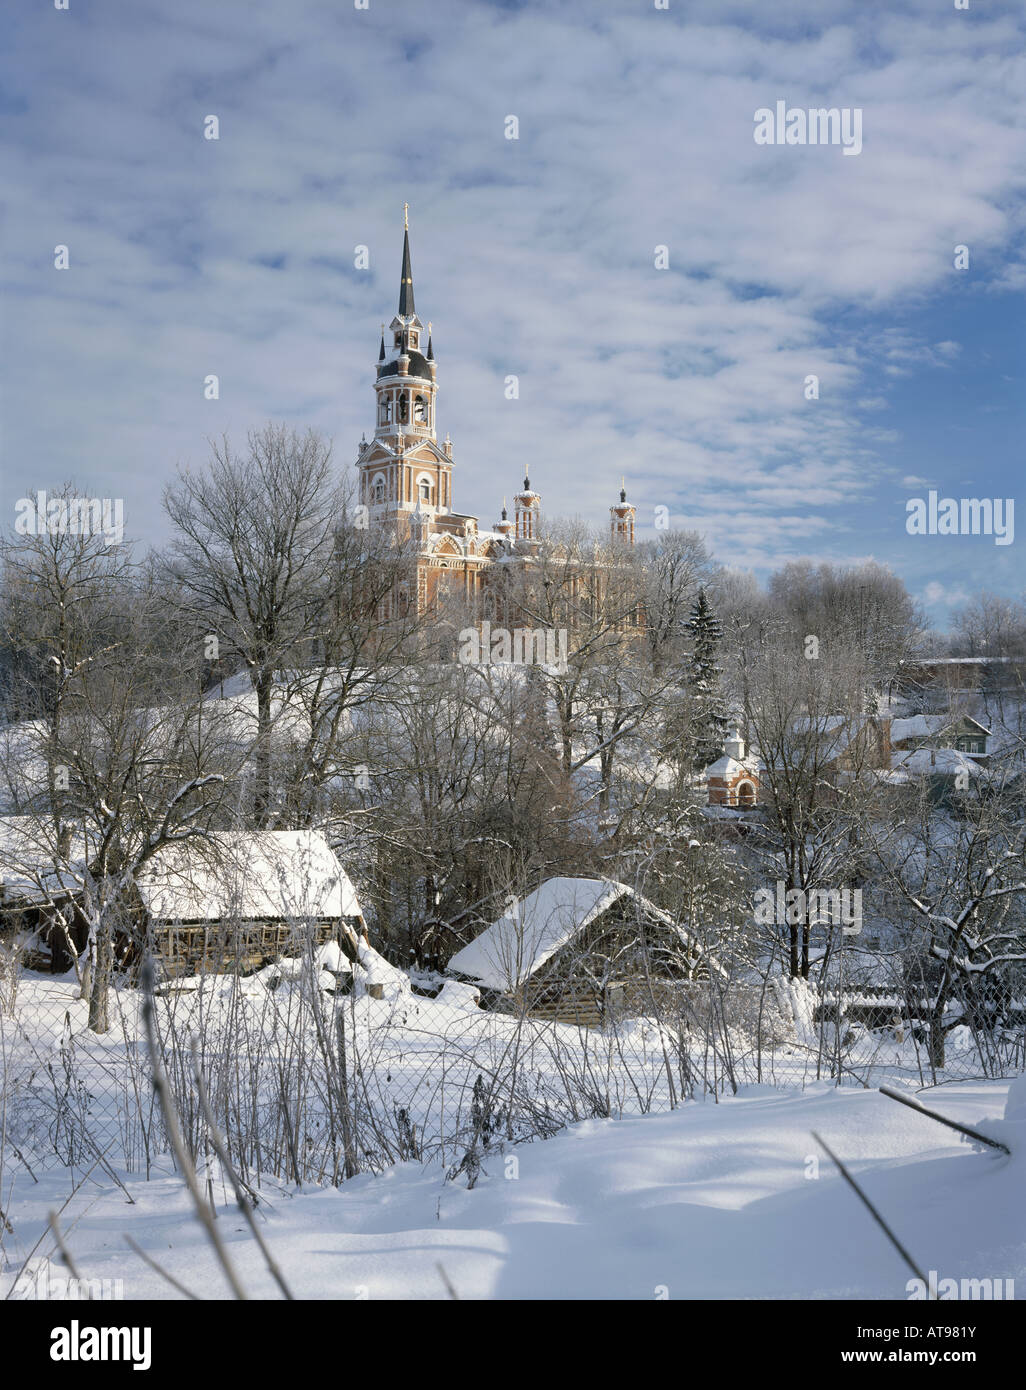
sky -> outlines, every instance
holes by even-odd
[[[418,314],[433,323],[440,437],[452,434],[456,507],[490,526],[529,468],[544,511],[605,527],[624,474],[642,538],[658,538],[658,523],[702,531],[719,561],[763,577],[791,558],[891,564],[940,627],[975,590],[1026,591],[1026,504],[1020,484],[1026,419],[1026,11],[1019,0],[895,0],[885,5],[836,0],[667,0],[505,0],[246,0],[69,0],[65,11],[39,1],[6,15],[0,86],[4,136],[0,361],[0,521],[13,525],[18,499],[70,479],[92,496],[124,499],[125,533],[151,545],[167,539],[161,494],[180,466],[202,467],[213,436],[241,442],[271,419],[331,435],[338,469],[352,470],[361,434],[372,431],[378,329],[396,310],[406,201]],[[1011,545],[987,535],[908,535],[907,503],[937,495],[1018,500],[1023,510]],[[862,146],[756,143],[757,112],[777,105],[862,111]],[[203,138],[207,116],[218,116],[219,139]],[[219,377],[219,399],[205,399],[204,380]],[[68,270],[54,268],[56,246],[68,247]]]

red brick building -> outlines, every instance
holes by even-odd
[[[368,510],[368,520],[406,527],[419,539],[415,601],[422,612],[440,596],[453,595],[477,606],[487,593],[489,572],[500,557],[505,562],[528,557],[537,546],[541,499],[525,473],[522,489],[513,496],[514,518],[510,520],[504,500],[500,519],[490,527],[481,527],[478,518],[455,510],[453,446],[447,433],[441,445],[437,439],[437,371],[431,323],[426,328],[416,313],[408,229],[404,237],[398,308],[387,329],[382,328],[375,378],[376,414],[373,436],[362,440],[357,459],[360,501]],[[622,487],[619,502],[609,509],[611,538],[617,544],[634,545],[635,510]]]

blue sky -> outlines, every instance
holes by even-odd
[[[432,322],[439,369],[439,429],[454,439],[456,505],[490,524],[529,466],[546,511],[604,524],[624,472],[642,535],[654,535],[655,508],[668,507],[674,524],[704,530],[719,559],[762,575],[792,557],[889,562],[942,624],[951,604],[980,587],[1013,594],[1026,589],[1026,503],[1022,502],[1026,261],[1026,13],[1020,3],[909,0],[884,6],[822,0],[671,2],[666,12],[645,1],[371,0],[365,12],[341,0],[73,1],[65,13],[38,3],[6,18],[10,38],[0,64],[0,111],[4,120],[2,514],[12,521],[16,498],[71,477],[96,495],[124,497],[126,532],[157,544],[165,534],[159,495],[179,464],[202,464],[208,435],[237,437],[273,417],[333,435],[338,468],[351,469],[361,432],[371,429],[378,325],[395,311],[404,201],[409,201],[417,311]],[[1022,538],[906,535],[905,502],[933,488],[948,496],[1020,497]],[[776,103],[863,109],[863,150],[755,144],[754,112]],[[203,400],[206,374],[220,376],[221,399]],[[56,244],[69,246],[71,269],[52,268]],[[219,116],[220,140],[202,139],[206,115]],[[957,244],[970,246],[969,271],[952,266]],[[820,376],[820,400],[805,400],[804,379]],[[358,244],[370,248],[370,269],[353,268]],[[508,374],[520,377],[520,399],[504,398]],[[520,139],[503,138],[509,114],[518,116]],[[668,247],[669,269],[654,268],[658,245]]]

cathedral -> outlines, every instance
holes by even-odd
[[[500,519],[490,528],[481,528],[477,518],[454,510],[453,449],[448,433],[440,446],[436,433],[437,370],[430,322],[427,331],[416,313],[407,220],[404,235],[398,308],[386,332],[383,325],[375,378],[376,422],[372,439],[363,438],[358,454],[359,498],[371,523],[383,523],[409,529],[417,539],[416,607],[424,613],[442,598],[452,597],[481,612],[491,611],[489,578],[497,563],[525,562],[536,549],[540,528],[540,498],[527,477],[513,499],[514,516],[510,521],[504,500]],[[635,511],[622,487],[619,502],[610,508],[610,539],[617,544],[634,545]]]

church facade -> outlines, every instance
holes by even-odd
[[[359,499],[371,524],[387,524],[413,536],[417,549],[415,592],[401,596],[424,613],[445,596],[460,600],[472,609],[487,613],[493,606],[487,601],[496,564],[527,563],[538,548],[542,501],[527,477],[513,498],[514,516],[510,520],[504,500],[500,519],[490,527],[481,527],[478,518],[455,510],[453,448],[448,433],[440,445],[437,436],[437,372],[431,323],[426,330],[415,309],[408,225],[404,234],[398,310],[381,336],[375,371],[375,426],[372,438],[363,437],[358,453]],[[635,512],[622,487],[619,502],[610,508],[610,536],[614,544],[634,546]]]

